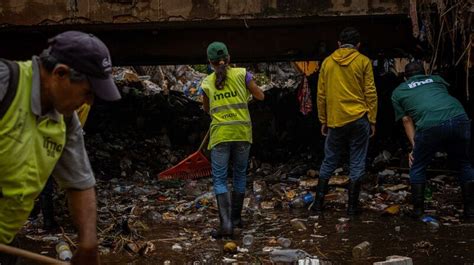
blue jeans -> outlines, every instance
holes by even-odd
[[[320,179],[329,179],[332,175],[338,164],[342,150],[349,147],[350,161],[350,173],[349,177],[353,181],[359,180],[365,173],[365,167],[370,131],[370,125],[366,116],[341,127],[333,128],[329,128],[325,143],[325,157],[320,169]]]
[[[474,170],[470,162],[469,157],[470,140],[471,136],[470,127],[470,121],[466,114],[455,117],[440,124],[440,125],[416,132],[414,140],[415,144],[413,152],[414,161],[410,170],[410,182],[413,184],[422,184],[426,182],[426,168],[431,161],[436,151],[444,150],[448,153],[448,157],[452,160],[461,171],[459,178],[460,183],[468,181],[474,180]]]
[[[249,153],[251,144],[248,142],[239,141],[241,142],[224,142],[218,144],[212,148],[211,153],[212,176],[214,185],[214,191],[216,195],[228,192],[227,185],[227,176],[230,157],[232,156],[233,168],[233,191],[245,194],[247,169]]]

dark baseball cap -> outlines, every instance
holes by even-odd
[[[98,38],[92,34],[76,31],[65,31],[48,40],[50,47],[50,54],[58,60],[58,62],[65,64],[77,71],[86,75],[90,83],[92,91],[100,98],[107,101],[114,101],[121,98],[119,91],[113,80],[112,74],[112,64],[109,51],[105,44]]]
[[[209,60],[214,62],[222,59],[227,59],[227,58],[229,55],[228,50],[225,44],[221,42],[217,42],[217,41],[210,44],[209,45],[207,49],[207,53],[208,57]]]

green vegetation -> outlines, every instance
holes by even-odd
[[[197,65],[191,65],[191,69],[192,68],[197,71],[202,73],[207,74],[207,65],[205,64],[199,64]]]
[[[268,76],[263,73],[255,73],[253,78],[258,86],[260,86],[265,85],[270,83],[270,80]]]

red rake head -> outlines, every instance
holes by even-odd
[[[202,177],[206,177],[211,175],[211,166],[209,161],[204,155],[201,151],[197,151],[185,159],[175,166],[168,169],[158,174],[159,180],[180,179],[193,179]]]

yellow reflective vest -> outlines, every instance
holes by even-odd
[[[31,109],[32,81],[33,74],[31,61],[19,62],[19,81],[16,94],[8,110],[0,121],[0,243],[8,244],[12,241],[27,219],[33,207],[35,198],[39,195],[62,153],[66,138],[66,126],[62,115],[59,122],[47,118],[35,116]]]
[[[246,68],[233,68],[229,67],[227,70],[227,75],[223,89],[219,90],[215,87],[215,81],[216,75],[214,73],[205,78],[202,83],[202,87],[204,91],[209,99],[210,115],[212,119],[210,130],[210,139],[208,149],[212,149],[216,145],[223,142],[244,141],[252,143],[252,129],[250,116],[247,103],[251,95],[246,86]]]

